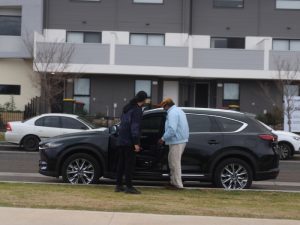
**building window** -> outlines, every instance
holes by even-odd
[[[165,42],[165,35],[163,34],[130,34],[130,44],[135,45],[141,45],[158,46],[163,46]]]
[[[245,38],[230,38],[216,37],[212,37],[211,40],[211,48],[227,48],[240,49],[244,49],[245,47]]]
[[[223,106],[226,107],[231,108],[235,108],[239,109],[240,100],[239,85],[238,83],[224,83],[223,90]]]
[[[90,79],[88,78],[79,78],[74,80],[74,98],[76,101],[84,103],[84,109],[88,112],[89,112],[90,104]]]
[[[75,2],[77,1],[78,2],[99,2],[102,0],[70,0]]]
[[[67,32],[67,42],[74,43],[101,43],[101,33],[99,32]]]
[[[288,50],[295,51],[300,51],[300,40],[296,40],[280,39],[274,39],[273,42],[273,50],[282,51],[290,51]]]
[[[156,4],[163,4],[163,0],[133,0],[133,3],[141,3]]]
[[[12,16],[0,15],[0,35],[4,35],[19,36],[21,35],[21,16]]]
[[[214,7],[219,8],[243,8],[244,6],[244,0],[215,0],[213,1]]]
[[[0,95],[20,95],[21,91],[21,86],[19,85],[0,85]]]
[[[279,9],[300,9],[300,0],[276,0],[276,8]]]
[[[151,82],[152,84],[151,80],[136,80],[135,83],[135,94],[136,94],[140,91],[145,91],[147,93],[147,97],[150,98],[151,98]]]

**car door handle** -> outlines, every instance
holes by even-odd
[[[208,144],[212,145],[221,143],[216,140],[210,140],[209,139]]]

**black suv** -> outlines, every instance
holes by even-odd
[[[268,130],[252,117],[240,112],[212,109],[182,108],[187,116],[190,129],[190,138],[182,158],[182,180],[198,180],[211,181],[215,186],[230,189],[238,189],[249,188],[254,180],[263,180],[276,178],[279,172],[279,156],[277,152],[276,136]],[[74,183],[97,183],[100,177],[115,178],[117,156],[116,145],[118,125],[102,131],[89,131],[54,137],[40,144],[40,155],[39,172],[44,175],[57,177],[62,176],[65,182]],[[157,180],[168,179],[169,175],[168,160],[168,146],[161,146],[156,143],[163,133],[166,116],[166,112],[161,109],[156,109],[143,112],[141,143],[143,150],[137,154],[135,180]]]

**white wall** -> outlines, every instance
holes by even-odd
[[[0,59],[0,83],[1,85],[5,84],[10,85],[21,85],[21,95],[14,95],[14,99],[18,110],[24,110],[24,106],[35,96],[40,96],[40,90],[37,86],[37,74],[34,74],[32,70],[32,61],[28,59],[28,61],[20,59]],[[10,95],[0,95],[0,104],[4,104],[6,102],[10,101]]]
[[[272,38],[270,37],[246,37],[245,44],[245,49],[262,50],[271,50],[272,48]]]

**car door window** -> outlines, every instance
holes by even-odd
[[[239,130],[244,124],[243,123],[238,121],[225,118],[221,117],[215,117],[223,133],[224,132],[235,132]]]
[[[191,133],[198,132],[212,132],[213,128],[213,125],[209,116],[205,115],[201,115],[187,114],[187,118],[189,126],[189,129]]]
[[[56,116],[48,116],[41,118],[36,121],[35,124],[36,126],[51,127],[56,128],[60,128],[60,118]]]
[[[64,117],[60,118],[62,119],[62,128],[69,129],[79,129],[86,130],[89,128],[86,125],[81,122],[76,120],[72,118]]]
[[[159,134],[161,130],[162,122],[163,117],[161,116],[152,116],[154,117],[149,117],[143,118],[141,126],[142,133],[148,133]]]

